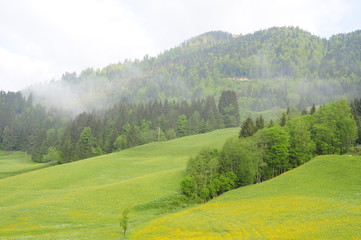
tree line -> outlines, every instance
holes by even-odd
[[[223,91],[218,101],[212,96],[200,100],[186,101],[151,101],[137,104],[120,102],[107,110],[88,112],[84,112],[73,118],[68,117],[66,113],[59,110],[51,109],[47,110],[43,107],[33,104],[32,96],[26,99],[22,97],[21,93],[0,92],[0,148],[6,150],[22,150],[32,154],[32,159],[37,162],[51,162],[55,164],[70,162],[120,150],[155,141],[163,141],[194,134],[202,133],[226,127],[234,127],[239,126],[240,118],[237,97],[234,91]]]
[[[277,122],[270,121],[266,125],[261,115],[255,121],[250,118],[244,121],[239,132],[239,136],[228,139],[221,150],[213,149],[204,149],[195,156],[190,158],[187,165],[186,176],[181,183],[182,192],[189,197],[200,198],[206,201],[221,194],[226,191],[239,187],[267,180],[303,164],[316,155],[327,154],[344,154],[350,151],[356,141],[360,142],[360,135],[361,99],[356,99],[349,104],[345,99],[319,107],[316,111],[314,104],[310,111],[299,112],[295,109],[288,109],[287,113],[283,114]]]

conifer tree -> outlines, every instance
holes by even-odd
[[[248,117],[244,122],[239,133],[239,138],[244,137],[244,138],[247,137],[252,136],[256,131],[256,127],[252,119],[253,118]]]
[[[225,127],[235,127],[239,125],[240,120],[239,107],[236,94],[234,91],[229,90],[227,91],[223,91],[220,98],[218,106],[219,112],[221,113]]]
[[[264,127],[264,123],[265,125],[262,115],[260,115],[256,120],[256,125],[255,123],[256,130],[263,129]]]
[[[279,124],[281,127],[285,126],[287,121],[286,114],[287,113],[282,113],[282,116],[280,120]],[[288,109],[288,114],[290,112]]]
[[[310,113],[312,115],[315,113],[316,109],[314,102],[311,108]]]

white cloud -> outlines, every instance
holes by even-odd
[[[101,67],[111,63],[115,63],[126,58],[141,58],[146,54],[155,55],[166,49],[176,46],[186,39],[210,30],[222,30],[237,34],[244,34],[274,26],[297,26],[323,37],[328,37],[334,33],[351,31],[361,27],[361,13],[354,9],[360,9],[360,3],[355,0],[273,0],[172,0],[168,1],[158,0],[151,1],[147,0],[55,0],[51,1],[41,0],[22,0],[0,1],[0,89],[10,90],[18,90],[35,82],[41,82],[60,77],[63,72],[79,71],[87,67]]]
[[[7,49],[7,54],[2,55],[3,62],[10,56],[12,60],[5,65],[2,63],[0,74],[0,89],[13,90],[22,88],[34,82],[47,81],[54,77],[59,78],[65,71],[80,71],[87,67],[100,67],[129,58],[140,58],[147,53],[153,54],[157,51],[152,48],[152,44],[146,41],[147,37],[144,30],[136,22],[133,13],[115,1],[99,1],[95,0],[71,1],[39,1],[15,1],[8,4],[0,3],[0,38],[0,47]],[[53,75],[48,75],[51,70]],[[20,69],[23,74],[19,74]]]
[[[45,78],[50,80],[53,76],[51,72],[52,68],[45,62],[42,62],[37,60],[31,59],[25,56],[14,54],[3,48],[0,48],[0,67],[1,87],[5,86],[4,90],[12,91],[16,91],[23,88],[28,84],[27,80],[30,79],[34,80],[37,82],[44,81]]]

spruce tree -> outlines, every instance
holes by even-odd
[[[256,131],[256,127],[252,119],[253,118],[248,117],[244,122],[239,133],[239,138],[244,137],[248,137],[253,135]]]
[[[262,115],[260,115],[256,120],[256,125],[255,123],[256,130],[263,129],[265,124]]]
[[[282,127],[286,125],[287,120],[286,115],[286,113],[282,113],[282,117],[281,117],[279,125]]]
[[[239,126],[240,118],[239,109],[239,105],[238,105],[236,93],[233,91],[229,90],[227,91],[223,91],[220,98],[218,106],[219,112],[221,113],[225,127],[234,127]]]

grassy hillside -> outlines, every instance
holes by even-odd
[[[23,152],[10,152],[0,151],[0,179],[3,178],[27,172],[48,166],[48,164],[43,164],[35,163],[31,161],[31,156],[26,154]]]
[[[186,163],[189,157],[205,146],[216,147],[221,147],[226,139],[236,134],[238,129],[225,129],[209,133],[182,138],[167,142],[153,143],[115,153],[68,164],[61,165],[30,172],[16,176],[0,179],[0,239],[18,238],[35,239],[119,239],[120,235],[119,219],[122,208],[127,207],[133,208],[130,213],[131,231],[139,225],[153,217],[154,212],[142,211],[134,207],[171,194],[179,190],[179,183],[184,175]]]
[[[131,235],[131,239],[361,239],[361,157],[337,156],[320,156],[306,164],[269,181],[231,191],[208,203],[160,218],[155,219],[144,225]]]

